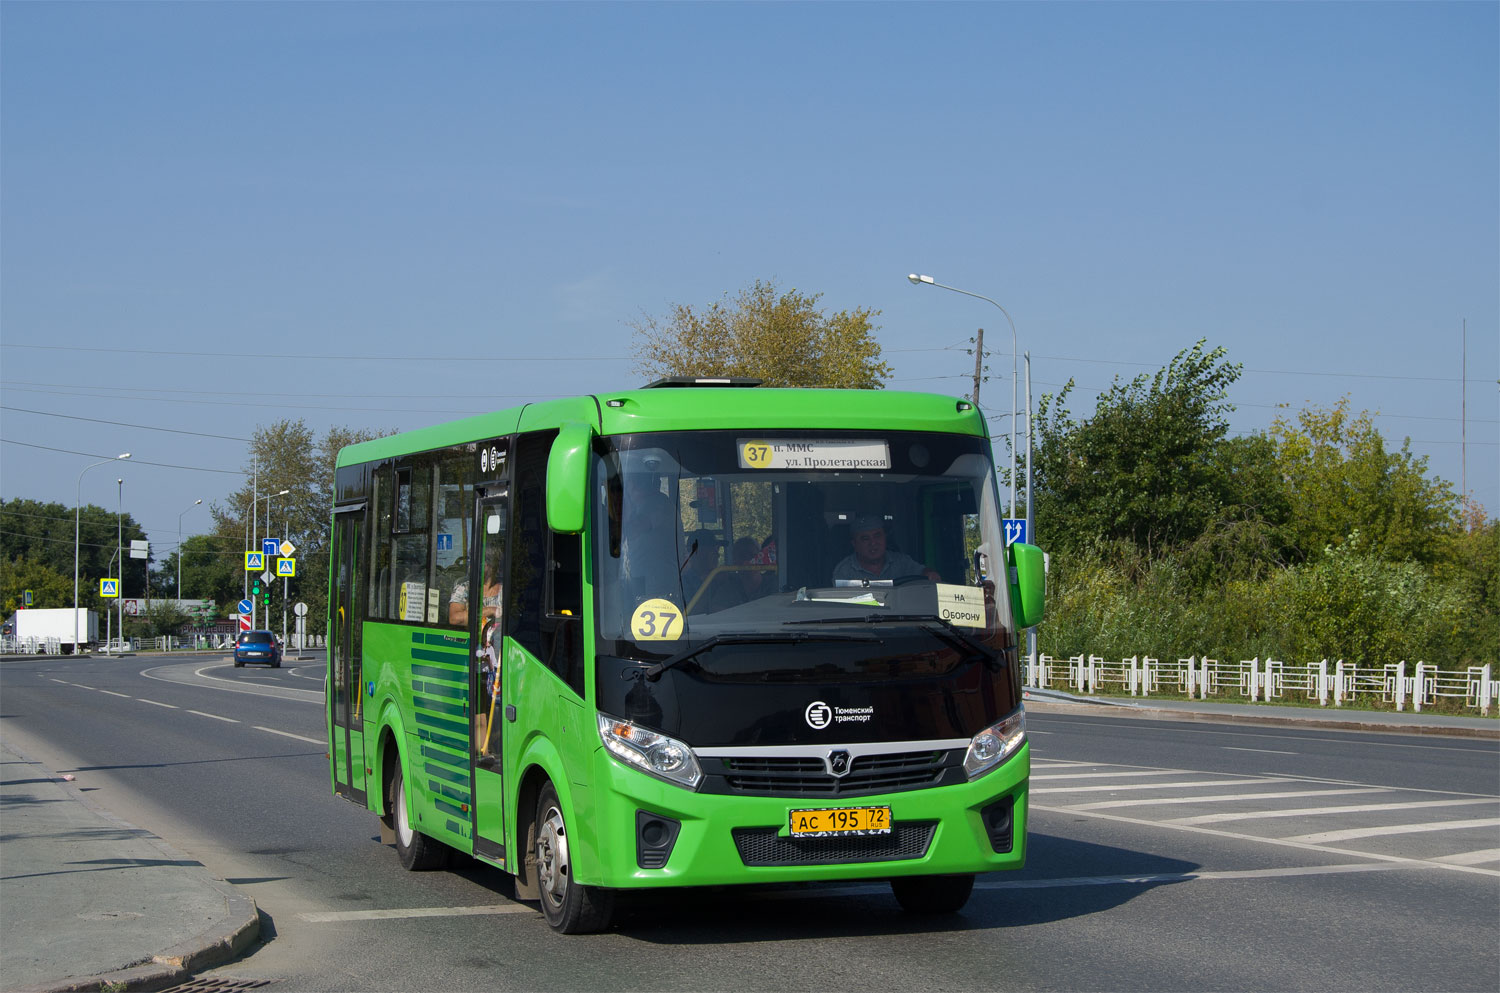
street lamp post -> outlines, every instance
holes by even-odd
[[[1017,400],[1017,339],[1015,325],[1007,311],[996,301],[986,296],[937,282],[932,276],[913,273],[906,278],[915,285],[930,285],[983,300],[995,306],[1005,317],[1012,333],[1012,356],[1013,360],[1012,379],[1012,399],[1010,419],[1010,517],[1015,518],[1016,503],[1015,496],[1016,487],[1015,478]],[[1030,496],[1028,491],[1027,498],[1029,504]]]
[[[197,499],[194,504],[179,513],[179,525],[178,532],[179,538],[177,552],[178,552],[177,575],[177,599],[181,602],[181,568],[183,552],[182,539],[182,517],[188,512],[203,502],[202,499]]]
[[[73,605],[75,620],[75,637],[73,650],[76,655],[80,650],[78,613],[79,545],[80,520],[81,512],[81,484],[83,476],[89,469],[114,461],[130,459],[131,453],[126,452],[111,459],[102,460],[85,467],[79,474],[77,484],[77,501],[75,505],[75,571],[73,589]]]
[[[117,554],[120,564],[118,594],[116,598],[117,622],[119,638],[123,642],[123,633],[124,567],[122,521],[123,493],[123,478],[117,478]]]

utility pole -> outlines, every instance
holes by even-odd
[[[980,386],[982,377],[984,350],[983,342],[984,328],[979,328],[977,332],[975,352],[975,366],[973,376],[973,388],[972,399],[976,407],[979,407]]]
[[[1469,498],[1466,483],[1466,317],[1462,324],[1461,371],[1461,493],[1465,501]]]

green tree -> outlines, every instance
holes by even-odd
[[[238,599],[244,582],[243,552],[250,549],[251,537],[287,537],[296,547],[297,575],[287,583],[290,600],[307,602],[309,609],[307,631],[317,633],[326,622],[327,570],[333,496],[333,476],[338,450],[346,445],[383,436],[389,431],[333,427],[319,439],[302,419],[285,419],[256,429],[252,437],[244,485],[210,508],[215,522],[211,551],[205,550],[216,562],[227,554],[234,563],[235,579],[222,583],[217,564],[209,567],[206,578],[222,596],[226,587],[233,591],[226,604]],[[280,624],[283,583],[275,582],[272,591],[272,616]],[[193,561],[193,553],[187,551],[184,566]],[[251,523],[252,502],[258,519]],[[184,572],[184,594],[190,590]]]
[[[1118,380],[1099,398],[1093,417],[1076,423],[1064,405],[1071,382],[1055,397],[1046,394],[1039,403],[1034,476],[1036,516],[1048,541],[1061,550],[1123,542],[1142,550],[1149,557],[1198,540],[1215,521],[1259,517],[1260,508],[1238,504],[1232,469],[1238,464],[1223,448],[1231,406],[1226,399],[1227,388],[1239,377],[1242,366],[1225,361],[1222,346],[1206,352],[1202,339],[1152,376],[1141,375],[1126,383]]]
[[[46,563],[34,559],[16,558],[12,559],[0,559],[0,613],[7,617],[24,604],[24,591],[31,590],[33,594],[33,609],[73,607],[72,574],[63,575]]]
[[[1353,533],[1360,534],[1367,552],[1392,562],[1411,560],[1430,564],[1442,554],[1438,537],[1456,522],[1457,501],[1448,482],[1426,476],[1428,459],[1411,454],[1407,438],[1398,451],[1388,451],[1383,438],[1366,411],[1352,416],[1347,396],[1330,408],[1311,407],[1300,412],[1296,424],[1278,416],[1269,432],[1276,442],[1278,469],[1296,498],[1297,512],[1289,523],[1290,539],[1303,558],[1315,557],[1326,547],[1335,547]]]
[[[78,540],[75,546],[75,509],[56,502],[42,502],[25,498],[0,501],[0,560],[38,563],[68,579],[67,603],[52,606],[71,606],[75,548],[78,556],[79,606],[102,609],[108,604],[97,596],[100,577],[121,577],[117,540],[123,540],[124,578],[126,596],[143,596],[147,590],[149,560],[129,558],[130,540],[146,538],[145,532],[130,515],[88,504],[78,509]]]
[[[727,296],[699,310],[685,304],[672,304],[670,316],[661,320],[648,315],[630,325],[635,333],[636,372],[648,380],[672,376],[727,376],[756,378],[773,387],[881,388],[891,371],[881,357],[872,319],[880,313],[863,307],[827,315],[816,306],[822,295],[806,295],[794,289],[779,293],[775,281],[758,280],[731,300]]]

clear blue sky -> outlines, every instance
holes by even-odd
[[[636,385],[629,321],[679,302],[704,305],[761,277],[817,294],[826,308],[875,307],[894,388],[966,392],[973,362],[961,349],[981,325],[994,352],[982,398],[1001,434],[1009,407],[1010,332],[986,303],[905,280],[914,271],[1001,301],[1014,318],[1038,395],[1076,378],[1078,415],[1113,378],[1156,369],[1201,336],[1247,368],[1232,394],[1234,431],[1264,430],[1282,406],[1331,405],[1347,393],[1396,446],[1407,436],[1439,476],[1459,483],[1461,325],[1468,322],[1468,487],[1494,516],[1500,508],[1500,72],[1497,3],[1331,4],[191,4],[7,2],[0,17],[0,405],[0,426],[0,496],[73,502],[84,455],[131,451],[123,500],[166,557],[183,507],[223,499],[247,461],[243,442],[146,429],[168,428],[241,438],[275,419],[405,429],[530,399]],[[116,470],[102,467],[84,476],[83,500],[114,507]],[[187,534],[209,525],[201,507],[183,519]]]

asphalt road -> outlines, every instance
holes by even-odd
[[[557,937],[529,905],[513,903],[508,876],[473,862],[449,873],[402,872],[372,816],[330,795],[322,739],[322,663],[235,670],[224,659],[118,658],[0,663],[0,728],[23,749],[56,770],[73,772],[96,801],[193,856],[252,896],[264,912],[264,945],[213,975],[224,980],[269,980],[265,990],[904,989],[1133,990],[1492,990],[1500,987],[1500,750],[1489,740],[1032,713],[1033,782],[1029,866],[1020,873],[984,876],[963,914],[939,920],[908,918],[881,884],[766,890],[681,891],[630,900],[614,930],[596,936]]]

